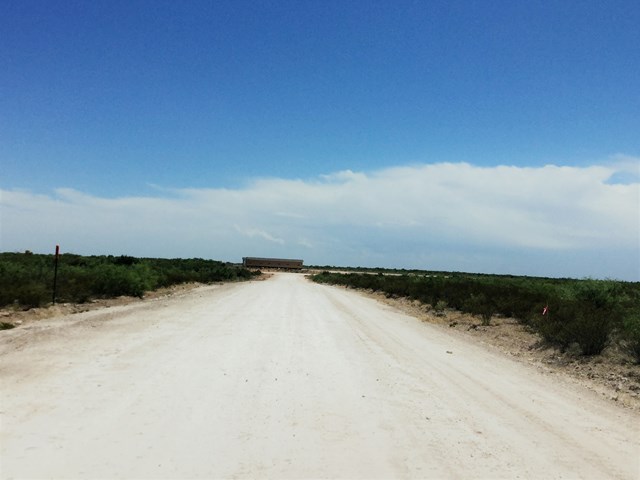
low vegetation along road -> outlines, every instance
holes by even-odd
[[[201,287],[179,295],[26,324],[0,333],[1,427],[1,478],[356,478],[638,478],[640,474],[639,416],[576,386],[564,384],[501,355],[348,290],[311,283],[299,274],[278,274],[265,281]]]

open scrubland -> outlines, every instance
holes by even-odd
[[[57,293],[56,299],[61,302],[83,303],[93,299],[126,296],[142,297],[146,292],[187,282],[206,283],[249,279],[253,275],[249,270],[230,264],[212,260],[195,259],[175,259],[139,258],[128,256],[84,256],[72,254],[63,254],[58,257]],[[45,306],[53,300],[54,270],[55,259],[53,255],[27,253],[0,253],[0,308],[11,304],[21,309]]]
[[[24,323],[20,327],[0,332],[0,421],[0,477],[5,478],[600,478],[636,479],[640,474],[639,412],[624,408],[575,383],[524,364],[439,325],[423,322],[377,300],[352,290],[309,282],[300,274],[275,274],[267,280],[204,286],[116,306]]]
[[[565,351],[569,349],[578,354],[591,356],[601,354],[606,347],[614,345],[635,361],[640,363],[640,283],[609,280],[540,278],[443,272],[425,272],[415,271],[411,273],[385,275],[381,270],[376,273],[340,273],[325,271],[314,276],[316,282],[340,285],[383,293],[390,297],[404,297],[418,301],[437,314],[443,314],[447,308],[479,317],[482,325],[489,326],[495,316],[513,318],[540,336],[542,340]]]

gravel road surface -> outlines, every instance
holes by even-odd
[[[182,478],[523,478],[540,479],[567,478],[640,479],[640,416],[586,391],[451,334],[441,327],[427,324],[350,290],[313,284],[298,274],[278,274],[265,281],[197,288],[181,295],[51,319],[0,332],[0,477],[5,478]]]

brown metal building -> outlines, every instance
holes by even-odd
[[[262,258],[256,257],[243,257],[243,266],[247,268],[269,268],[292,269],[303,269],[303,260],[297,259]]]

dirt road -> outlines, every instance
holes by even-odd
[[[447,333],[351,291],[313,284],[297,274],[279,274],[266,281],[199,288],[180,296],[83,313],[0,332],[0,376],[1,398],[0,477],[7,478],[462,478],[640,478],[640,417],[605,401],[594,394],[540,375],[537,371]]]

